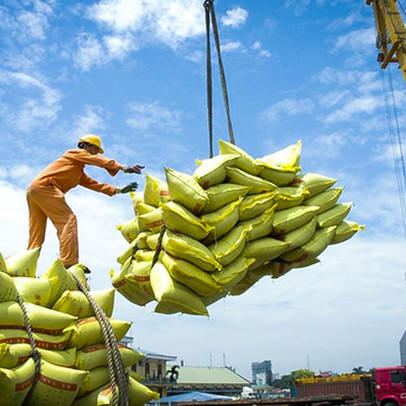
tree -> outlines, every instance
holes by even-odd
[[[353,368],[352,372],[355,374],[365,374],[368,372],[364,370],[362,366],[357,367]]]
[[[310,378],[315,376],[315,375],[314,371],[306,369],[298,369],[300,370],[295,370],[290,373],[289,375],[285,375],[283,376],[278,380],[274,380],[273,382],[273,386],[275,387],[279,387],[282,389],[290,389],[293,382],[297,380],[297,379]]]

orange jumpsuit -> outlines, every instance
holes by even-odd
[[[27,199],[29,210],[29,238],[28,249],[42,247],[45,237],[47,218],[51,220],[57,230],[57,234],[60,244],[60,260],[65,265],[77,264],[79,260],[78,248],[77,223],[75,215],[65,201],[64,194],[78,185],[112,196],[116,192],[116,187],[103,183],[99,183],[85,174],[84,169],[86,164],[100,167],[106,169],[113,177],[121,169],[121,165],[114,160],[97,155],[93,155],[84,149],[73,149],[65,152],[62,156],[52,163],[38,176],[32,181],[27,190]]]

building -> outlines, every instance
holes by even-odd
[[[176,370],[177,374],[173,374],[174,369],[168,369],[168,371],[177,381],[173,383],[168,387],[168,395],[177,395],[190,392],[199,392],[230,396],[240,396],[244,386],[249,386],[251,382],[237,373],[231,367],[195,367],[181,365]]]
[[[252,374],[252,379],[253,383],[257,386],[266,386],[264,385],[272,386],[272,364],[270,360],[266,360],[261,362],[254,362],[251,364]]]
[[[146,355],[147,356],[131,367],[133,371],[145,377],[145,381],[141,382],[152,390],[159,393],[161,397],[166,397],[168,393],[168,386],[171,385],[171,381],[167,376],[167,362],[175,362],[177,358],[176,356],[167,355],[161,354],[138,348],[136,350]]]
[[[400,358],[401,364],[402,366],[406,366],[406,329],[402,336],[399,343],[400,347]]]

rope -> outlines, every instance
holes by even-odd
[[[155,250],[154,256],[152,261],[151,268],[152,269],[153,267],[157,262],[159,258],[160,253],[162,248],[162,242],[164,234],[165,234],[166,228],[165,224],[164,223],[161,227],[160,232]]]
[[[212,82],[211,63],[210,40],[210,18],[212,23],[214,39],[216,47],[219,67],[220,78],[222,90],[224,105],[227,117],[227,122],[229,134],[230,142],[235,145],[235,139],[231,119],[228,94],[225,73],[221,55],[221,51],[218,28],[216,18],[213,2],[215,0],[205,0],[203,4],[205,9],[206,23],[206,46],[207,50],[206,54],[207,76],[207,96],[209,129],[210,145],[210,157],[213,157],[213,148],[212,144],[213,142],[212,105]]]
[[[211,59],[210,36],[210,10],[209,1],[205,1],[204,4],[205,11],[206,33],[206,61],[207,83],[207,106],[208,118],[209,140],[209,146],[210,158],[214,157],[213,156],[213,122],[212,99],[212,72]]]
[[[36,385],[39,379],[41,362],[41,355],[37,349],[35,340],[31,326],[31,323],[22,297],[19,292],[17,295],[17,301],[22,311],[23,318],[25,327],[29,338],[32,351],[32,356],[34,360],[34,367],[35,365],[33,383],[27,395],[24,400],[23,405],[28,405],[34,391]]]
[[[128,376],[125,370],[124,365],[117,346],[114,332],[107,317],[93,298],[82,281],[74,275],[72,273],[72,276],[75,280],[78,287],[85,295],[91,306],[96,318],[99,323],[103,337],[104,338],[107,351],[107,358],[110,380],[110,385],[112,390],[113,402],[114,406],[129,406],[128,387]],[[117,395],[116,383],[118,387],[119,392]]]

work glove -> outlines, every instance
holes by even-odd
[[[145,166],[140,165],[136,164],[134,165],[128,166],[124,166],[123,169],[124,173],[133,173],[140,174],[142,170]]]
[[[136,190],[138,186],[137,182],[133,182],[129,184],[121,189],[119,189],[119,193],[123,193],[122,194],[131,192]]]

